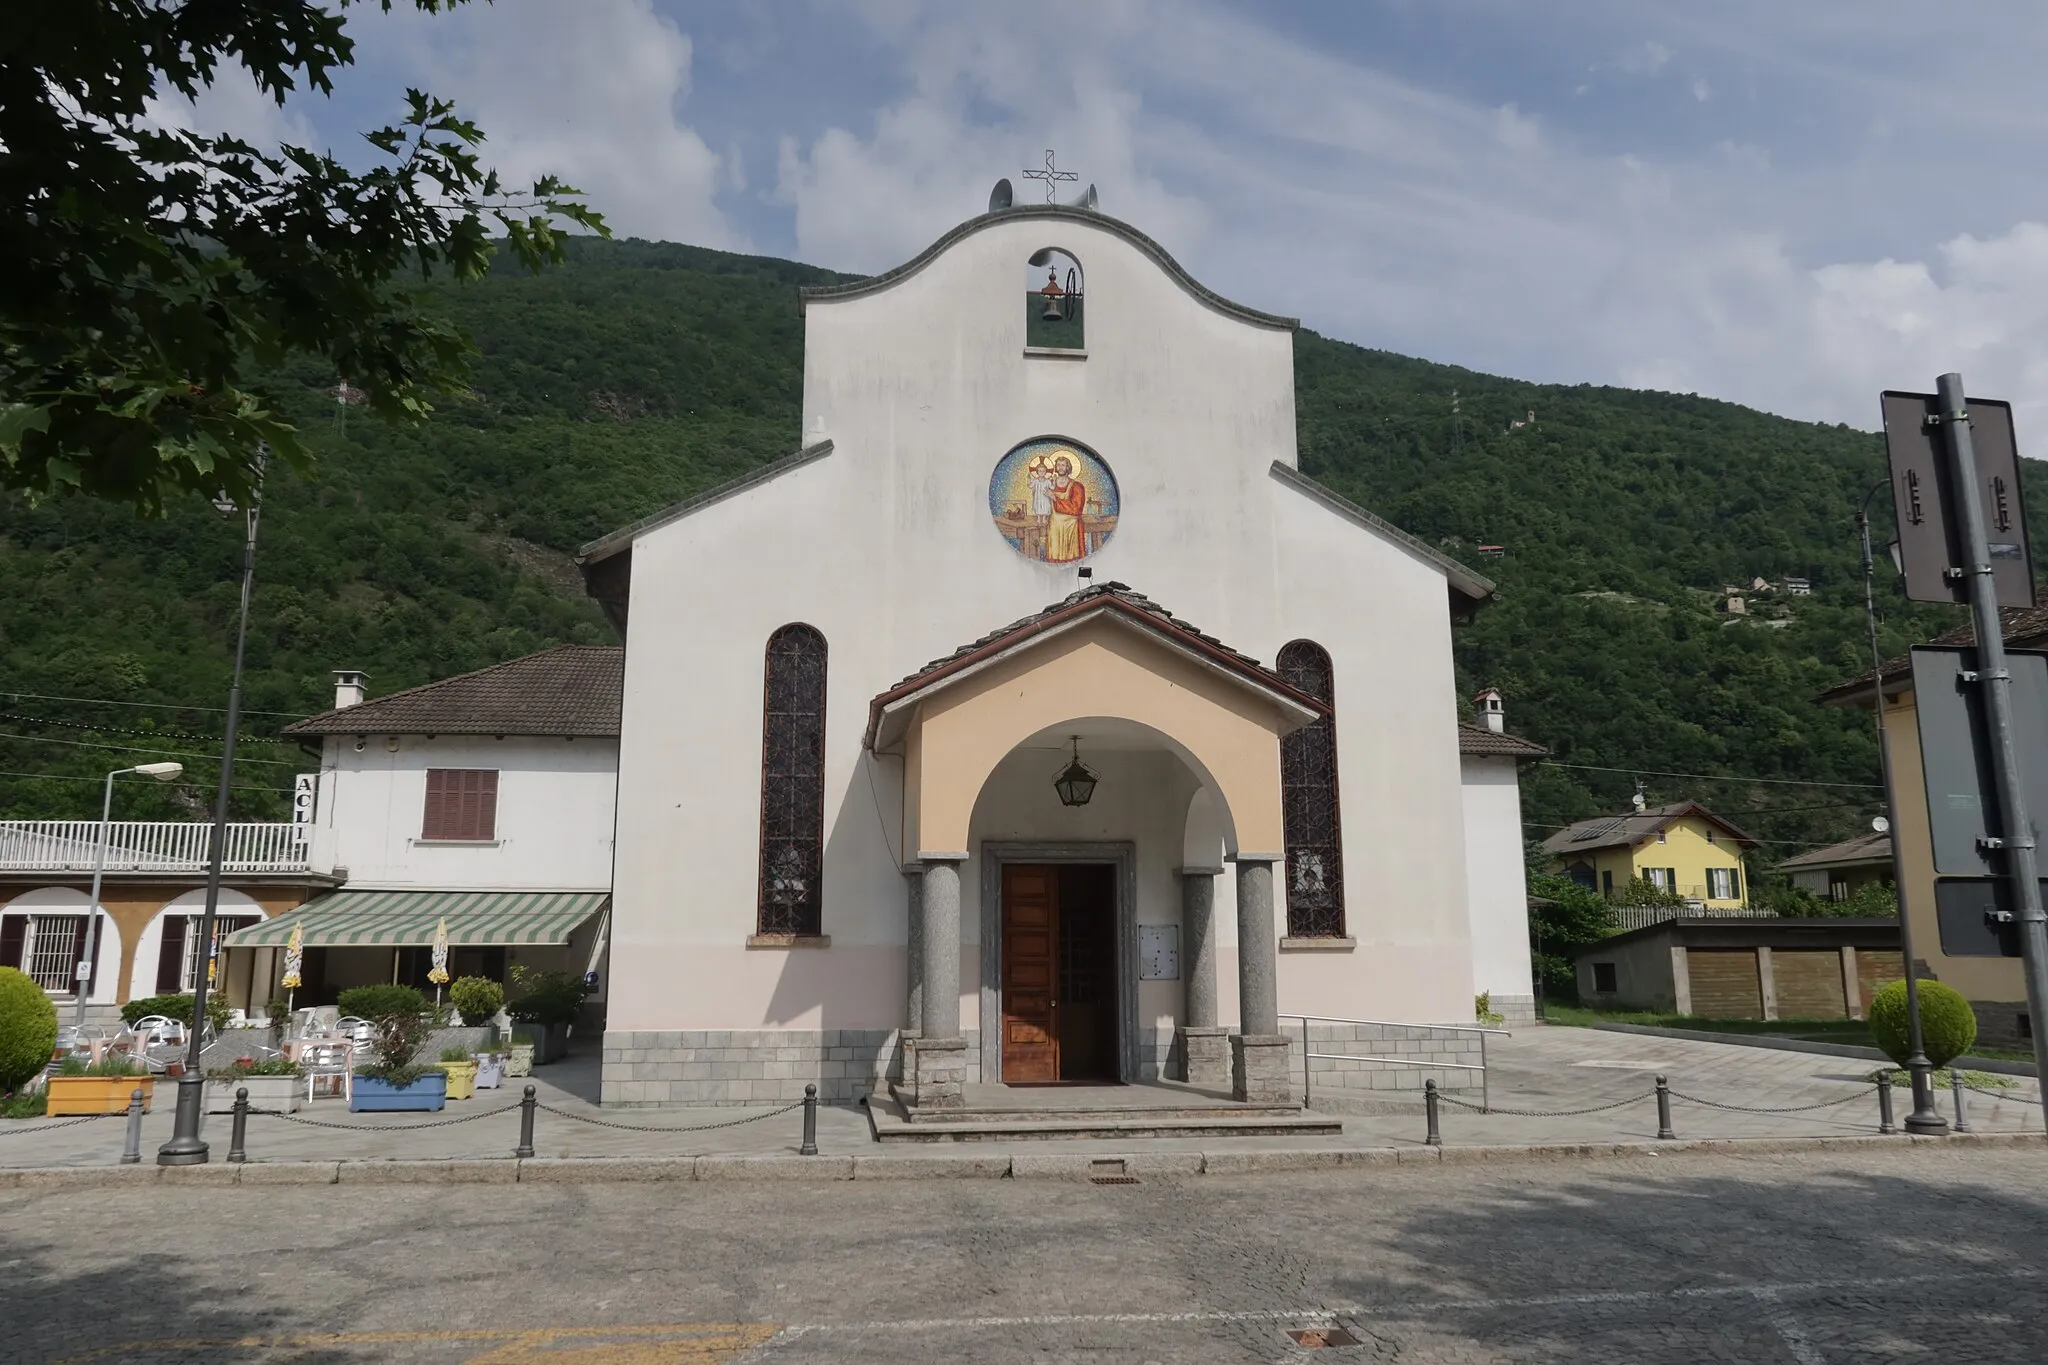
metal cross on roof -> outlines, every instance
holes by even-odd
[[[1058,170],[1055,166],[1055,153],[1053,149],[1048,149],[1045,153],[1045,165],[1043,170],[1025,169],[1022,173],[1024,178],[1044,181],[1046,202],[1051,203],[1055,201],[1055,182],[1075,181],[1079,178],[1076,172]]]

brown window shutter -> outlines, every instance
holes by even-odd
[[[476,773],[478,789],[476,832],[471,837],[481,840],[491,840],[495,838],[495,817],[497,801],[499,772],[495,770],[483,770]]]
[[[497,770],[431,769],[427,773],[427,793],[421,838],[427,840],[487,841],[494,838],[496,799],[499,774]]]
[[[157,994],[174,994],[180,992],[183,951],[193,923],[188,916],[174,914],[166,916],[163,922],[161,944],[156,980]]]
[[[28,917],[24,915],[0,915],[0,967],[21,969]]]
[[[447,831],[447,792],[452,771],[431,769],[427,771],[427,785],[421,837],[426,840],[437,840],[451,837]]]

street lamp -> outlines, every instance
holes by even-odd
[[[1949,1126],[1935,1107],[1932,1086],[1932,1066],[1924,1051],[1914,952],[1899,837],[1894,823],[1889,833],[1908,1015],[1908,1068],[1913,1096],[1913,1110],[1903,1125],[1910,1134],[1945,1135]],[[1898,807],[1894,790],[1894,774],[1887,747],[1883,666],[1874,603],[1874,561],[1869,514],[1870,501],[1880,491],[1891,487],[1888,479],[1873,486],[1864,497],[1858,513],[1861,561],[1864,582],[1866,615],[1873,665],[1874,710],[1887,814],[1895,823]]]
[[[161,782],[171,781],[183,773],[183,764],[176,762],[157,762],[117,770],[107,773],[88,915],[89,919],[80,959],[75,969],[74,984],[77,999],[73,1032],[81,1034],[84,1027],[88,992],[94,972],[102,907],[100,903],[101,884],[110,838],[110,820],[114,778],[131,773],[149,776]]]
[[[198,930],[201,953],[209,951],[215,929],[224,858],[230,793],[238,732],[246,640],[248,629],[265,460],[259,453],[253,497],[243,511],[245,536],[238,631],[213,825],[210,836],[204,912]],[[202,1068],[203,1031],[210,980],[204,964],[196,974],[193,1012],[185,1068],[177,1087],[173,1136],[158,1149],[157,1163],[162,1166],[206,1164],[209,1146],[199,1137],[204,1091]],[[215,503],[227,514],[236,510],[232,503]]]

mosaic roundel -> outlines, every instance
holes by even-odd
[[[1025,558],[1052,564],[1078,563],[1100,548],[1113,536],[1118,522],[1119,496],[1114,475],[1098,455],[1077,443],[1059,438],[1039,438],[1017,445],[998,462],[990,479],[989,510],[998,532]]]

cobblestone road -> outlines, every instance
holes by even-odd
[[[1023,1181],[378,1188],[173,1188],[0,1194],[0,1284],[7,1286],[0,1361],[418,1362],[1046,1362],[1544,1362],[1841,1365],[1871,1361],[2015,1362],[2048,1359],[2048,1290],[2039,1247],[2048,1219],[2048,1167],[2038,1149],[1921,1148],[1786,1156],[1676,1154],[1621,1163],[1399,1168],[1104,1186]],[[1285,1334],[1333,1328],[1360,1344],[1310,1351]]]

